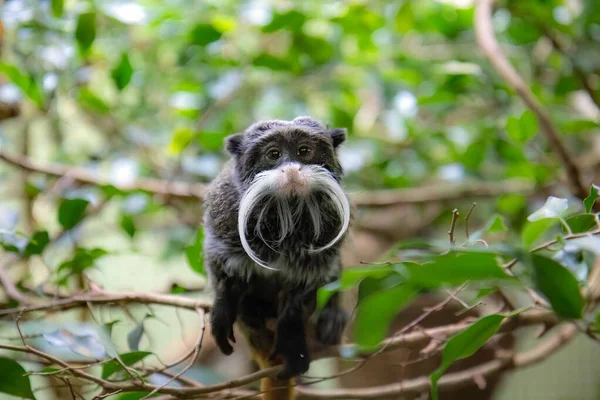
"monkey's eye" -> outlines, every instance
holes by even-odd
[[[277,160],[280,158],[281,154],[279,150],[275,148],[271,149],[267,152],[267,158],[273,161]]]
[[[302,157],[306,157],[311,154],[312,150],[309,146],[305,145],[302,145],[298,147],[297,152],[298,156]]]

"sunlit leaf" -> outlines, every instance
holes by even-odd
[[[145,351],[137,351],[133,352],[125,353],[118,355],[122,363],[127,366],[131,366],[153,353]],[[122,370],[122,366],[115,359],[104,364],[102,370],[102,379],[106,379],[118,371]]]
[[[293,31],[300,31],[307,19],[305,15],[296,10],[292,10],[284,13],[276,13],[273,17],[270,23],[264,26],[262,30],[266,33],[270,33],[282,29],[287,29]]]
[[[546,218],[552,218],[561,217],[568,208],[568,200],[551,196],[549,196],[544,205],[533,213],[528,216],[527,221],[535,221]]]
[[[522,243],[525,248],[530,248],[533,243],[541,236],[547,231],[551,228],[555,227],[560,221],[556,218],[543,218],[545,219],[534,220],[536,221],[526,223],[522,231],[521,236]]]
[[[442,352],[442,363],[440,367],[430,375],[431,383],[431,392],[433,400],[438,400],[437,383],[445,371],[456,361],[472,356],[478,350],[493,336],[498,332],[505,317],[502,315],[494,314],[483,317],[461,332],[457,334],[448,340]]]
[[[179,128],[174,131],[172,135],[171,140],[169,144],[168,149],[169,154],[177,155],[181,153],[192,141],[195,136],[194,132],[190,129],[186,128]]]
[[[64,0],[52,0],[51,3],[51,7],[52,13],[54,17],[59,18],[62,16],[64,7]]]
[[[395,24],[396,30],[402,33],[406,33],[410,31],[413,27],[415,22],[415,18],[413,9],[411,1],[407,1],[403,2],[399,8],[395,18]]]
[[[2,357],[4,358],[0,358],[0,393],[2,393],[23,398],[35,400],[35,397],[32,391],[29,377],[25,374],[27,373],[19,363],[11,359]]]
[[[82,87],[79,91],[77,99],[82,107],[89,111],[91,111],[101,115],[107,115],[110,111],[110,106],[106,102],[90,89],[87,87]]]
[[[25,72],[13,65],[7,64],[3,62],[0,62],[0,74],[4,75],[23,92],[23,94],[27,97],[36,105],[40,108],[43,108],[44,104],[44,100],[39,82],[32,76],[27,75]]]
[[[584,301],[577,280],[570,271],[555,261],[539,254],[530,254],[531,265],[533,272],[533,278],[535,287],[547,298],[555,312],[563,318],[572,319],[577,319],[582,316]]]

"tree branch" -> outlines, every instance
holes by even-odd
[[[492,17],[492,7],[494,0],[478,0],[475,17],[475,30],[477,41],[482,51],[502,78],[513,88],[526,104],[536,115],[539,121],[541,130],[548,141],[551,149],[555,153],[566,172],[568,185],[575,196],[581,199],[587,197],[588,189],[582,179],[579,167],[562,140],[560,134],[552,122],[547,112],[537,100],[523,79],[510,63],[496,40],[493,30]]]
[[[122,292],[116,293],[102,292],[93,293],[82,295],[78,295],[45,303],[15,308],[0,310],[0,316],[20,314],[23,314],[35,311],[62,311],[79,307],[85,307],[89,304],[105,304],[120,305],[132,303],[141,304],[154,304],[178,307],[191,310],[195,310],[199,308],[210,311],[210,302],[188,298],[180,296],[152,293]]]
[[[490,197],[518,193],[528,195],[534,193],[536,187],[531,183],[520,180],[508,180],[497,182],[469,182],[457,184],[439,184],[416,188],[393,190],[379,190],[351,193],[350,198],[355,206],[366,207],[378,207],[405,204],[451,201],[465,198]],[[59,178],[67,177],[81,184],[89,184],[97,186],[110,185],[110,182],[94,175],[82,168],[52,164],[39,163],[22,156],[0,151],[0,159],[9,164],[28,171],[40,173]],[[206,185],[195,183],[173,182],[157,179],[140,179],[132,184],[120,187],[120,189],[133,191],[137,190],[169,197],[203,200],[206,189]]]
[[[76,167],[70,167],[53,164],[44,164],[36,162],[26,157],[0,151],[0,159],[10,164],[31,172],[37,172],[60,178],[66,176],[79,183],[100,186],[113,184],[108,181],[96,176],[82,168]],[[202,199],[206,189],[205,185],[180,182],[172,182],[164,180],[152,179],[138,179],[132,184],[119,186],[119,189],[130,191],[138,190],[160,195],[177,197],[181,198]]]
[[[472,384],[475,376],[485,377],[504,369],[511,369],[524,367],[541,361],[547,358],[556,350],[574,338],[579,330],[571,324],[563,327],[557,332],[533,349],[510,357],[502,357],[462,371],[445,375],[439,381],[438,386],[440,390],[460,388]],[[354,389],[344,389],[324,390],[312,389],[304,387],[298,387],[297,392],[306,398],[335,399],[361,399],[394,397],[402,395],[418,394],[430,390],[430,378],[422,376],[397,383],[368,388]]]

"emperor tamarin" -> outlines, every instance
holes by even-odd
[[[235,342],[232,325],[236,320],[253,329],[264,329],[267,319],[276,319],[271,356],[280,358],[286,365],[278,378],[287,378],[306,372],[310,362],[305,333],[306,313],[314,310],[317,288],[339,278],[341,266],[340,247],[347,233],[350,220],[350,204],[341,184],[343,173],[335,150],[345,139],[345,129],[332,129],[309,117],[299,117],[292,121],[272,120],[255,123],[242,133],[229,136],[226,140],[226,147],[232,158],[209,187],[206,197],[206,209],[204,219],[205,240],[204,247],[205,263],[215,296],[211,317],[212,333],[221,351],[229,356],[233,350],[231,342]],[[321,311],[314,325],[317,340],[327,345],[338,344],[347,318],[339,306],[337,296],[333,296]]]

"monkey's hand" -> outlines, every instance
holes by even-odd
[[[348,319],[346,312],[338,306],[338,298],[332,298],[321,311],[316,322],[316,332],[317,340],[323,344],[330,346],[339,344],[341,342],[342,334]]]
[[[310,363],[310,356],[306,345],[304,336],[302,334],[298,335],[291,334],[286,337],[283,337],[278,335],[272,352],[270,357],[271,361],[280,356],[284,362],[284,369],[277,375],[277,379],[284,380],[300,375],[308,370]]]
[[[215,302],[211,311],[211,323],[213,336],[217,345],[223,354],[228,355],[232,354],[233,348],[229,341],[235,343],[235,339],[233,331],[233,324],[235,320],[235,315],[232,315],[231,308],[224,300]]]

